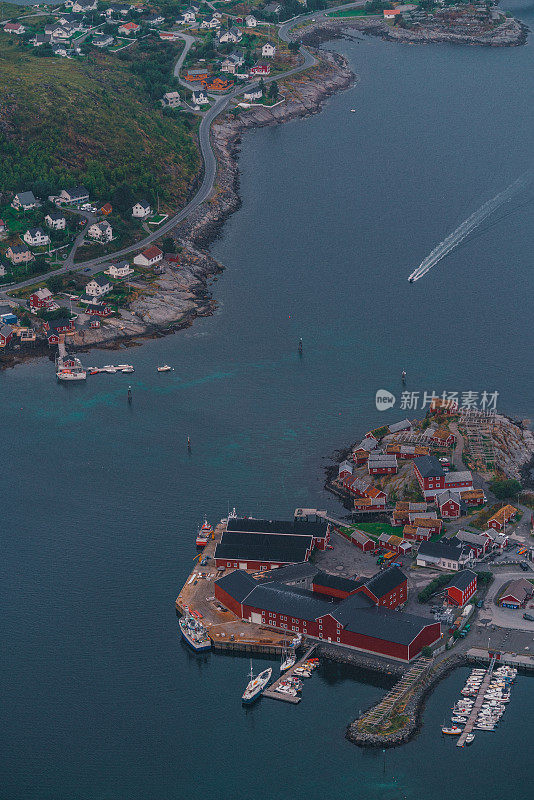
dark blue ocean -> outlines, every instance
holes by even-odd
[[[329,100],[320,115],[245,135],[240,159],[242,208],[227,222],[212,252],[228,268],[212,286],[218,311],[186,331],[114,356],[98,351],[84,357],[86,365],[131,360],[137,371],[131,376],[97,375],[82,386],[58,386],[51,361],[44,359],[0,373],[2,421],[1,739],[0,796],[3,800],[177,800],[182,797],[251,799],[374,800],[494,796],[506,800],[531,798],[533,681],[520,677],[498,733],[478,736],[472,748],[459,752],[438,730],[464,679],[460,671],[441,683],[429,701],[421,734],[407,746],[385,754],[358,750],[344,739],[345,724],[383,692],[345,668],[326,666],[307,683],[303,701],[296,709],[265,700],[247,712],[239,704],[249,662],[242,658],[189,654],[179,639],[173,603],[193,562],[195,529],[204,514],[214,523],[234,505],[245,514],[289,515],[300,505],[336,508],[335,500],[323,491],[323,469],[331,453],[382,422],[401,419],[399,373],[406,368],[410,392],[499,392],[498,408],[521,417],[532,416],[533,189],[521,192],[414,286],[406,278],[435,245],[477,208],[532,166],[533,46],[506,49],[436,46],[403,46],[367,39],[335,43],[361,77],[357,86]],[[398,397],[393,411],[376,411],[376,390],[387,389]],[[520,0],[507,7],[533,26],[533,3]],[[155,365],[167,362],[176,368],[171,374],[156,374]],[[133,385],[133,405],[126,404],[126,385]],[[305,341],[302,359],[296,354],[299,336]]]

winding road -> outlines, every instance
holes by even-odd
[[[202,117],[198,132],[199,146],[203,161],[203,176],[201,184],[196,194],[181,210],[172,216],[145,238],[117,251],[73,265],[73,260],[76,247],[74,247],[64,265],[57,269],[12,285],[6,290],[0,292],[0,299],[7,299],[9,292],[35,284],[55,275],[60,275],[72,270],[91,273],[97,271],[100,265],[114,259],[139,251],[168,233],[206,201],[213,191],[217,170],[217,161],[211,142],[211,127],[213,122],[225,109],[230,101],[245,92],[254,82],[241,85],[222,97],[217,97],[211,107]],[[303,60],[301,64],[281,74],[263,79],[265,83],[283,79],[306,70],[318,63],[316,58],[302,45],[299,50]],[[285,43],[291,41],[290,34],[295,27],[308,20],[325,19],[325,12],[316,12],[301,15],[280,25],[279,36]],[[195,38],[185,33],[180,35],[186,44],[175,65],[173,73],[182,82],[179,76],[180,70]],[[328,9],[328,13],[341,9],[363,6],[366,0],[356,2]]]

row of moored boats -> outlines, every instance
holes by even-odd
[[[294,651],[288,651],[283,655],[280,667],[280,673],[291,671],[286,677],[280,679],[272,691],[283,696],[299,698],[303,687],[303,679],[310,678],[313,672],[319,665],[319,659],[311,658],[293,669],[296,659]],[[250,669],[250,679],[242,696],[242,704],[249,705],[255,702],[262,694],[272,676],[272,668],[268,668],[254,677],[251,660]]]
[[[494,731],[505,710],[506,705],[510,700],[511,686],[517,675],[517,670],[513,667],[503,665],[493,670],[489,684],[484,692],[483,702],[478,710],[473,728],[477,730]],[[473,669],[461,693],[462,697],[457,701],[452,710],[451,726],[442,726],[442,733],[450,735],[459,735],[463,732],[463,728],[473,713],[478,696],[481,692],[482,684],[487,675],[487,671],[483,669]],[[465,742],[468,746],[474,739],[475,734],[469,733],[466,738]]]

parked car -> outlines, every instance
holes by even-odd
[[[522,615],[525,620],[532,621],[534,622],[534,617],[533,615],[526,612]]]
[[[524,571],[528,571],[531,569],[526,561],[522,561],[521,563],[520,561],[520,568]]]
[[[478,608],[482,608],[483,606],[483,602],[484,601],[480,600],[476,602],[476,607]]]

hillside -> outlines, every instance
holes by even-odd
[[[93,49],[82,58],[62,59],[37,55],[1,33],[0,38],[0,147],[3,157],[0,161],[0,191],[9,192],[33,188],[41,197],[71,183],[83,183],[95,198],[107,199],[117,187],[128,185],[135,193],[153,200],[158,192],[160,201],[174,208],[184,201],[201,166],[196,143],[195,123],[178,114],[165,116],[154,96],[160,88],[154,77],[154,65],[172,75],[172,65],[182,45],[158,43],[158,53],[148,44],[132,47],[127,60]]]

